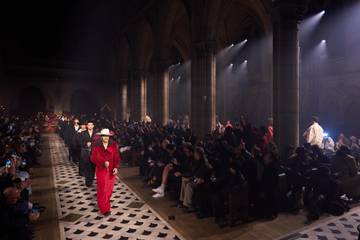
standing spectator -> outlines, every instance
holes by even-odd
[[[343,146],[347,146],[347,142],[348,142],[344,134],[342,132],[339,136],[335,146],[335,150],[337,151],[338,150]]]
[[[328,156],[332,156],[335,152],[335,144],[333,139],[329,136],[324,134],[324,137],[323,142],[321,147],[323,150],[325,155]]]
[[[308,143],[311,145],[318,145],[320,148],[323,140],[323,135],[324,131],[322,127],[319,125],[319,121],[318,117],[314,117],[316,116],[312,117],[311,125],[310,126],[304,134],[307,144]]]

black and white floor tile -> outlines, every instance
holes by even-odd
[[[280,238],[280,240],[357,240],[359,235],[357,228],[358,225],[360,225],[360,207],[356,207],[349,212],[341,216],[337,217],[333,217],[327,221],[311,227],[302,231]]]
[[[54,180],[56,189],[58,213],[60,221],[60,230],[62,239],[70,240],[87,239],[85,240],[102,239],[119,239],[123,240],[150,239],[165,239],[169,240],[184,239],[172,228],[155,212],[144,202],[124,183],[119,178],[116,182],[112,198],[112,214],[106,218],[100,215],[97,207],[95,181],[93,187],[89,189],[84,185],[84,179],[78,175],[78,167],[74,164],[70,163],[68,159],[68,151],[59,137],[55,134],[50,136],[50,143],[51,159],[53,164]]]

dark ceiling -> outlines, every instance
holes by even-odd
[[[131,26],[130,22],[135,22],[139,15],[143,14],[158,2],[157,0],[45,0],[10,0],[2,1],[0,7],[1,27],[2,31],[0,41],[4,65],[37,66],[60,66],[89,69],[97,71],[104,71],[109,64],[109,58],[113,36],[128,31],[127,26]],[[310,4],[310,11],[315,11],[332,2],[344,2],[348,0],[312,0]],[[183,0],[184,5],[188,6],[191,0]]]
[[[1,42],[2,41],[4,60],[5,64],[18,65],[46,65],[66,63],[79,63],[87,65],[92,69],[96,68],[101,71],[107,62],[107,58],[112,36],[126,26],[128,22],[135,18],[137,14],[141,13],[142,9],[154,1],[144,0],[133,0],[129,1],[117,0],[108,0],[104,1],[96,0],[36,0],[32,1],[26,0],[12,0],[2,4],[1,10],[3,29]]]

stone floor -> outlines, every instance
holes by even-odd
[[[56,196],[61,239],[84,239],[88,240],[97,239],[119,239],[124,240],[129,239],[182,239],[182,237],[173,229],[155,212],[132,191],[128,186],[118,179],[112,196],[112,214],[108,217],[104,217],[99,214],[97,207],[95,183],[93,187],[89,189],[84,186],[84,179],[78,176],[78,169],[76,165],[69,163],[67,150],[61,140],[57,135],[50,135],[50,150],[54,173],[54,181],[56,189]]]
[[[60,240],[60,231],[58,223],[59,222],[58,217],[56,203],[56,197],[53,178],[53,168],[52,164],[50,160],[50,152],[48,135],[43,135],[43,140],[41,145],[42,155],[39,160],[40,166],[35,167],[33,172],[31,181],[33,190],[32,199],[33,202],[37,202],[46,207],[46,211],[41,214],[41,216],[35,226],[35,240]]]
[[[353,239],[354,240],[358,239],[359,233],[356,226],[360,225],[360,207],[356,207],[349,212],[339,217],[331,217],[326,221],[313,227],[297,232],[281,238],[280,240],[311,240],[315,239],[322,240],[349,240]]]

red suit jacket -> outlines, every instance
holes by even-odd
[[[102,171],[106,172],[109,169],[111,173],[114,168],[118,168],[120,164],[119,150],[117,145],[115,141],[110,140],[107,149],[105,149],[103,145],[101,140],[96,142],[91,152],[91,156],[90,158],[91,162],[95,164],[97,169],[97,171]],[[107,170],[104,166],[105,161],[109,161],[109,166]]]

